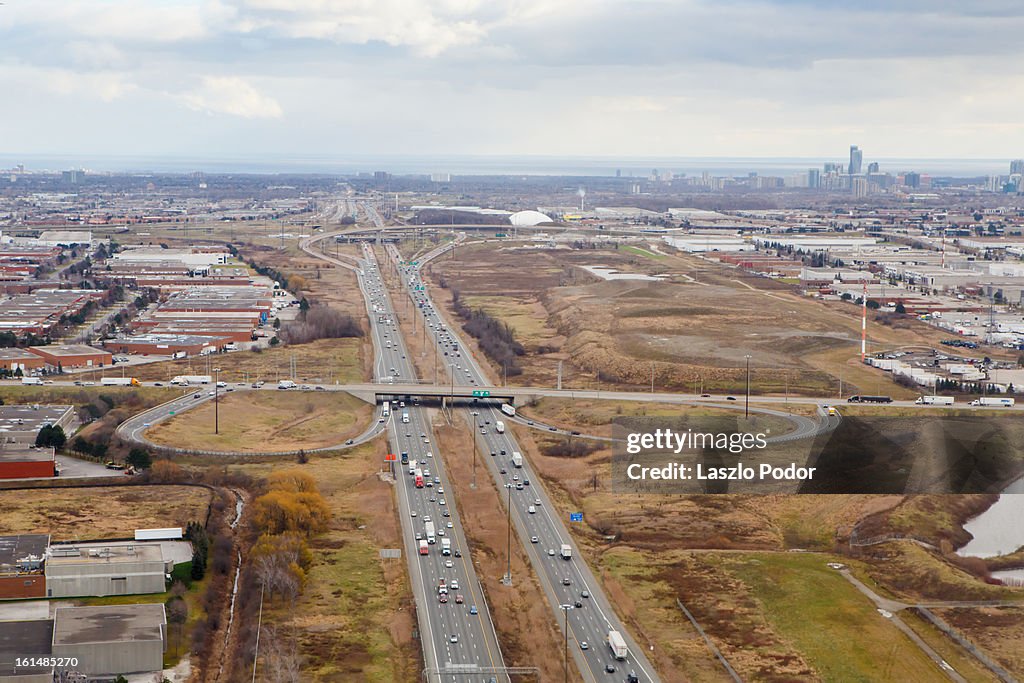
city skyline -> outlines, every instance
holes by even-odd
[[[823,7],[804,2],[693,3],[527,2],[416,2],[397,0],[365,6],[348,2],[189,1],[141,5],[120,0],[88,2],[15,1],[0,7],[0,87],[19,94],[19,107],[6,109],[1,119],[14,153],[175,155],[304,154],[527,154],[560,156],[799,157],[829,158],[850,142],[900,158],[1013,158],[1024,148],[1024,125],[1016,112],[1024,87],[1018,36],[1024,26],[1024,11],[1008,2],[977,2],[965,7],[916,2],[863,4],[855,8]]]

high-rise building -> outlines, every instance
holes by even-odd
[[[879,173],[880,168],[878,162],[871,162],[868,166],[868,174],[875,174]]]
[[[69,184],[77,184],[82,180],[83,172],[76,169],[71,170],[62,172],[62,182]]]
[[[851,178],[851,192],[855,198],[862,198],[867,196],[869,191],[869,184],[867,178],[860,176]]]
[[[1010,174],[1024,174],[1024,159],[1019,159],[1010,161]]]
[[[919,188],[921,185],[921,177],[919,173],[913,172],[909,172],[904,175],[904,182],[907,187],[915,188]]]
[[[857,145],[851,145],[850,150],[850,156],[848,170],[848,175],[859,175],[862,171],[862,152]]]
[[[820,188],[821,184],[821,174],[818,169],[810,168],[807,173],[807,187],[815,189]]]

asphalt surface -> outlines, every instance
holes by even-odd
[[[398,457],[404,452],[409,462],[416,460],[423,475],[424,487],[417,488],[408,466],[398,462],[394,467],[405,548],[418,614],[427,670],[461,670],[444,676],[430,676],[430,680],[471,681],[488,681],[492,675],[499,681],[507,681],[509,677],[497,672],[504,666],[497,638],[471,558],[442,458],[436,456],[428,410],[416,405],[399,406],[396,401],[386,418],[391,446]],[[366,296],[376,354],[375,377],[390,376],[400,380],[414,379],[415,375],[395,319],[393,306],[380,278],[372,252],[367,248],[359,285]],[[426,541],[427,518],[436,528],[435,543],[428,545],[428,555],[420,556],[418,534]],[[447,602],[441,603],[438,589],[442,578],[448,587]],[[442,539],[451,539],[452,555],[442,555]],[[474,667],[479,667],[480,675],[469,676]]]
[[[623,626],[602,589],[583,560],[565,525],[525,457],[520,468],[512,466],[512,454],[521,450],[508,430],[498,434],[495,424],[507,417],[495,401],[481,401],[469,411],[481,457],[510,505],[511,517],[519,540],[525,549],[560,629],[567,619],[562,606],[567,607],[570,650],[579,670],[587,681],[622,681],[627,673],[634,672],[640,681],[660,680],[638,644]],[[420,279],[417,266],[399,266],[403,284],[424,317],[424,323],[447,361],[456,383],[469,386],[490,384],[484,374],[468,353],[460,338],[432,308],[425,283]],[[625,661],[616,660],[607,644],[609,630],[619,630],[629,646],[629,654]],[[571,546],[572,559],[566,560],[559,555],[562,544]],[[443,251],[438,250],[418,260],[421,265]],[[389,247],[389,254],[398,262],[397,251]],[[605,671],[610,664],[614,672]]]

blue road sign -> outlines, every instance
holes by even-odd
[[[583,512],[577,512],[575,513],[570,513],[570,522],[583,522]]]

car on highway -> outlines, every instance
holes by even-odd
[[[533,543],[535,544],[539,542],[539,538],[536,536],[532,536],[531,539],[531,543]]]
[[[464,600],[462,594],[456,594],[455,599],[455,603],[458,604],[463,604]]]
[[[732,396],[727,396],[726,399],[728,401],[735,401],[737,400],[736,397]]]
[[[450,569],[451,567],[452,569],[454,565],[451,559],[445,561],[445,567]]]
[[[454,557],[459,558],[463,557],[462,556],[461,551],[458,549],[454,549],[453,552]]]
[[[550,556],[554,556],[555,554],[555,550],[553,549],[548,549],[548,555]]]
[[[476,606],[474,605],[475,606],[470,606],[470,607],[469,611],[470,615],[476,615],[478,614],[478,610]]]
[[[589,592],[586,590],[585,590],[581,592],[581,597],[584,598],[589,598],[590,596]]]
[[[445,510],[442,514],[443,517],[449,517],[451,516],[449,511],[447,510]]]
[[[541,506],[541,501],[538,497],[536,500],[535,498],[534,505],[537,506]]]
[[[528,506],[527,511],[530,514],[535,514],[536,512],[536,507],[532,505]]]
[[[452,634],[450,637],[450,643],[458,643],[459,639],[459,638],[458,634]]]
[[[615,664],[608,663],[605,667],[605,671],[608,673],[615,673],[616,669],[617,668],[613,665]]]
[[[443,593],[442,593],[438,595],[439,603],[443,604],[448,602],[448,598],[447,594]]]
[[[453,528],[453,523],[450,521],[446,523],[446,528],[451,529]]]
[[[581,608],[583,607],[583,603],[581,601],[577,600],[574,604],[575,607],[577,608]]]
[[[710,398],[711,396],[711,395],[707,393],[704,393],[699,396],[702,398]]]
[[[194,399],[199,399],[201,398],[201,394],[198,393],[193,396]]]
[[[562,584],[566,586],[570,585],[572,580],[568,577],[564,577],[562,580]]]
[[[459,588],[459,584],[458,579],[452,579],[449,585],[452,590],[458,590]]]
[[[431,516],[429,515],[425,515],[423,519],[424,523],[433,521],[432,520]]]

